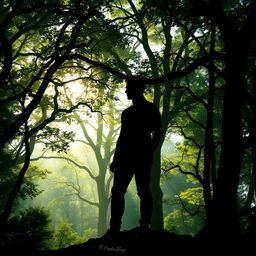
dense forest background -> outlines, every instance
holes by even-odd
[[[138,76],[148,84],[145,97],[160,108],[164,132],[164,137],[154,156],[151,187],[154,199],[154,209],[152,219],[152,230],[164,229],[174,233],[213,238],[221,240],[229,237],[232,243],[243,238],[250,244],[256,243],[256,98],[256,3],[251,0],[152,0],[86,0],[82,1],[70,0],[1,0],[0,5],[0,208],[1,245],[16,246],[40,249],[56,249],[85,242],[90,238],[102,236],[108,228],[110,195],[113,176],[109,169],[120,127],[120,112],[130,104],[124,94],[124,78]],[[131,183],[126,198],[126,210],[123,229],[131,229],[138,225],[139,205],[135,184]]]

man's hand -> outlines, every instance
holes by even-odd
[[[118,161],[113,161],[110,165],[110,171],[113,173],[115,173],[118,167]]]

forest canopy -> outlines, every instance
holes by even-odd
[[[134,77],[147,84],[145,97],[159,108],[164,132],[163,139],[154,154],[154,161],[151,172],[151,188],[154,204],[151,227],[154,231],[164,229],[179,234],[213,237],[220,240],[230,236],[230,241],[245,239],[250,245],[256,242],[255,194],[256,190],[256,47],[256,3],[251,0],[169,0],[86,0],[82,1],[62,0],[14,0],[10,1],[2,0],[0,4],[0,216],[1,244],[28,246],[32,245],[37,249],[54,249],[84,242],[90,238],[102,236],[108,229],[110,196],[113,176],[108,168],[114,153],[116,140],[120,130],[120,112],[130,104],[124,94],[124,79]],[[137,225],[138,209],[138,199],[133,182],[126,196],[127,212],[124,218],[125,228],[130,229]]]

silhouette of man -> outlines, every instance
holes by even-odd
[[[126,80],[126,94],[128,99],[132,101],[133,104],[122,112],[121,121],[121,130],[116,145],[114,157],[112,162],[110,165],[110,169],[114,174],[114,180],[112,189],[111,208],[111,216],[109,232],[119,232],[121,227],[121,220],[124,212],[125,202],[124,197],[132,177],[135,176],[136,185],[139,198],[140,198],[140,229],[145,231],[149,229],[153,206],[153,202],[150,187],[150,171],[153,160],[153,153],[157,147],[162,137],[162,127],[160,114],[157,106],[147,101],[144,97],[145,83],[136,77]]]

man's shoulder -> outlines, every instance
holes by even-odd
[[[153,112],[157,111],[158,112],[159,110],[157,106],[153,103],[146,100],[145,100],[144,104],[139,108],[143,109],[148,112],[148,111],[150,112],[155,111]],[[134,113],[132,112],[137,111],[137,107],[136,107],[132,105],[127,108],[123,110],[122,114],[125,115],[130,113]]]
[[[122,118],[123,118],[128,115],[130,114],[128,113],[131,113],[133,108],[132,107],[134,106],[130,106],[128,107],[122,111]]]
[[[157,106],[155,104],[151,102],[146,100],[145,103],[145,105],[149,106],[147,107],[157,108]]]
[[[145,101],[144,107],[146,111],[154,112],[158,112],[159,110],[157,106],[153,103],[148,101]]]
[[[128,107],[122,111],[123,114],[128,113],[131,111],[132,111],[133,107],[132,105]]]

